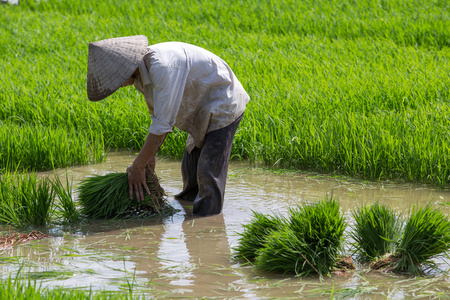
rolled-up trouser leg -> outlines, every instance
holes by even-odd
[[[208,133],[205,137],[204,143],[201,149],[195,147],[189,154],[186,149],[182,161],[183,191],[174,197],[184,200],[194,201],[193,213],[197,215],[204,215],[219,214],[222,210],[225,192],[225,188],[232,143],[237,129],[242,117],[242,115],[228,126]]]
[[[219,214],[222,210],[224,198],[226,181],[231,151],[232,144],[237,128],[242,118],[242,114],[239,118],[229,125],[223,128],[210,132],[205,136],[205,140],[199,156],[197,167],[197,173],[198,193],[194,202],[193,213],[197,215],[203,215]]]
[[[181,169],[183,181],[183,190],[178,194],[174,198],[187,201],[194,201],[198,193],[197,174],[197,168],[198,160],[202,149],[195,147],[190,153],[185,149],[181,165]]]

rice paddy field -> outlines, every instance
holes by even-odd
[[[18,5],[0,4],[0,171],[4,191],[8,190],[6,179],[15,172],[69,170],[81,165],[107,164],[110,152],[118,150],[136,154],[144,143],[151,120],[143,98],[134,88],[124,88],[101,102],[92,103],[87,100],[86,87],[88,42],[115,37],[142,34],[148,37],[150,44],[168,41],[182,41],[200,46],[215,53],[227,61],[251,97],[233,145],[232,157],[249,165],[354,178],[384,183],[399,181],[412,185],[424,184],[440,196],[426,197],[446,214],[450,176],[450,3],[445,0],[308,0],[304,1],[282,0],[216,1],[208,0],[160,1],[128,0],[44,0],[40,1],[22,0]],[[160,152],[160,158],[180,159],[187,135],[176,129],[166,140]],[[5,280],[2,290],[35,291],[26,284]],[[47,182],[45,188],[60,187],[61,196],[66,179],[62,173],[61,182]],[[78,252],[56,252],[60,255],[91,255],[90,248],[83,248]],[[192,272],[177,269],[183,276],[197,272],[194,265],[188,264]],[[75,234],[73,242],[68,249],[77,249],[80,238]],[[352,277],[365,292],[364,279]],[[372,196],[357,204],[375,202],[378,196]],[[1,257],[0,266],[10,263],[7,255]],[[224,287],[231,290],[238,287],[233,280]],[[328,284],[326,296],[333,298],[333,288]],[[264,293],[250,294],[250,298],[265,298]],[[130,292],[123,295],[124,299],[139,296]],[[399,298],[406,294],[405,289],[395,295]],[[28,185],[37,181],[32,173]],[[324,187],[317,199],[329,191]],[[89,243],[104,245],[94,238]],[[416,201],[415,197],[406,200],[411,204]],[[303,287],[294,285],[293,293],[298,290]],[[423,286],[424,290],[430,287],[427,280]],[[62,208],[60,218],[66,219]],[[218,272],[213,267],[206,272]],[[447,279],[438,282],[444,286]],[[243,219],[248,220],[248,210]],[[163,228],[171,227],[163,222]]]
[[[401,179],[445,186],[449,181],[450,137],[449,128],[450,44],[450,4],[445,1],[210,1],[94,1],[21,1],[19,5],[0,5],[0,12],[0,75],[1,167],[11,166],[32,169],[45,169],[102,161],[108,149],[140,149],[151,121],[142,97],[133,88],[123,89],[100,103],[87,102],[85,83],[88,43],[105,38],[141,34],[148,36],[150,44],[174,40],[195,44],[214,52],[227,61],[251,96],[251,100],[234,143],[233,157],[271,166],[342,174],[373,179]],[[178,158],[182,155],[185,135],[175,131],[164,144],[161,155]]]
[[[315,275],[299,277],[289,273],[266,271],[234,259],[243,228],[253,220],[253,210],[265,215],[288,216],[290,211],[300,205],[308,205],[324,198],[325,193],[332,192],[347,225],[343,238],[344,254],[350,254],[351,242],[349,234],[355,223],[351,215],[355,208],[371,204],[375,201],[392,209],[397,214],[408,215],[413,204],[423,208],[429,202],[447,216],[450,212],[450,190],[422,184],[404,184],[353,180],[346,177],[330,177],[306,172],[269,172],[259,168],[249,168],[247,164],[231,162],[223,213],[205,218],[192,218],[192,204],[172,199],[182,186],[178,160],[159,159],[157,170],[172,206],[179,211],[169,217],[131,220],[89,220],[72,225],[37,227],[36,231],[42,231],[51,237],[25,243],[0,251],[0,289],[6,293],[0,293],[0,298],[7,299],[134,299],[304,299],[446,299],[449,293],[449,260],[445,256],[433,260],[440,269],[429,269],[417,276],[369,270],[368,266],[355,259],[356,269],[348,273],[324,275],[321,279]],[[132,162],[135,154],[111,152],[105,163],[56,170],[56,175],[64,177],[67,171],[75,186],[93,173],[101,175],[124,169]],[[0,226],[0,236],[13,230],[10,226]],[[41,176],[53,175],[54,171],[40,173]]]

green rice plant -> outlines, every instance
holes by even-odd
[[[240,234],[239,245],[233,249],[235,250],[235,259],[251,262],[257,257],[259,251],[264,247],[268,236],[274,231],[276,231],[283,226],[286,221],[282,216],[277,215],[273,216],[269,216],[253,211],[253,216],[250,223],[243,225],[244,231]]]
[[[450,10],[448,1],[422,0],[398,1],[347,0],[288,1],[251,0],[245,1],[179,0],[142,5],[142,1],[106,0],[94,1],[63,0],[59,1],[22,1],[20,6],[0,5],[0,34],[4,42],[0,45],[0,144],[4,145],[0,151],[0,160],[9,158],[29,169],[86,163],[87,153],[76,150],[80,155],[66,154],[70,147],[58,147],[59,139],[84,151],[100,135],[105,149],[141,149],[151,121],[143,97],[132,88],[121,89],[100,103],[91,103],[86,99],[85,84],[88,43],[99,39],[136,34],[134,29],[151,19],[151,24],[140,33],[149,36],[150,44],[174,39],[198,45],[214,52],[228,62],[251,98],[233,144],[232,156],[267,165],[325,172],[337,172],[352,176],[373,179],[401,179],[424,182],[445,186],[450,182],[450,148],[441,146],[450,144],[448,100],[450,96],[448,71],[450,67]],[[176,131],[169,135],[159,153],[172,157],[182,157],[186,134]]]
[[[146,172],[147,184],[151,193],[145,195],[144,201],[138,202],[134,196],[131,200],[128,193],[128,177],[127,173],[110,173],[103,176],[97,175],[84,179],[80,184],[78,188],[79,192],[79,196],[78,200],[81,206],[81,213],[87,217],[93,219],[101,219],[131,217],[136,217],[160,215],[168,215],[174,212],[174,209],[167,203],[163,189],[159,184],[158,178],[154,172],[146,168]]]
[[[271,233],[267,238],[266,244],[259,251],[258,255],[255,260],[255,265],[262,270],[272,272],[278,272],[295,274],[299,276],[313,274],[323,275],[323,273],[328,274],[328,270],[322,273],[323,270],[318,270],[314,264],[316,261],[311,262],[307,260],[305,253],[308,252],[312,253],[313,250],[310,245],[306,244],[297,233],[288,226],[284,226],[278,230]]]
[[[0,176],[0,223],[4,224],[17,225],[23,224],[16,210],[17,203],[16,199],[18,199],[19,194],[18,190],[16,186],[16,182],[15,177],[16,173],[11,174],[10,172],[4,171]]]
[[[395,214],[393,210],[385,206],[376,203],[368,207],[364,207],[354,210],[353,215],[356,222],[351,235],[355,241],[354,245],[362,261],[372,261],[370,269],[381,269],[387,271],[417,275],[426,268],[434,269],[438,267],[434,264],[433,259],[446,255],[450,249],[450,221],[438,209],[434,209],[429,205],[418,209],[414,205],[410,215],[407,219]]]
[[[143,294],[141,295],[134,295],[132,289],[127,289],[123,291],[116,291],[112,292],[106,291],[94,291],[91,289],[86,290],[60,287],[52,288],[43,286],[30,278],[32,276],[27,276],[27,278],[13,278],[10,276],[6,279],[0,280],[0,289],[2,292],[0,296],[0,300],[43,300],[47,299],[60,300],[134,300],[146,299]]]
[[[322,200],[316,203],[303,205],[296,208],[290,209],[290,217],[288,223],[272,233],[267,237],[265,246],[260,250],[254,264],[261,270],[282,272],[287,273],[293,273],[299,276],[303,276],[314,274],[321,276],[328,274],[337,267],[338,255],[342,245],[344,232],[346,227],[346,223],[343,216],[340,212],[340,208],[338,203],[333,198]]]
[[[46,177],[38,179],[36,173],[20,173],[17,171],[12,173],[5,172],[1,175],[0,190],[0,222],[20,227],[29,226],[44,226],[51,222],[54,207],[53,206],[55,194],[52,188],[52,183],[50,179]]]
[[[18,125],[5,122],[0,128],[0,151],[2,154],[0,157],[0,167],[5,167],[11,165],[24,169],[33,170],[45,170],[75,165],[102,162],[106,159],[105,147],[101,133],[92,134],[81,133],[73,128],[67,129],[58,127],[54,128],[40,125],[34,125],[24,124]]]
[[[390,208],[377,202],[369,206],[363,206],[354,210],[352,213],[355,223],[353,227],[353,230],[350,235],[353,239],[356,250],[359,254],[360,259],[364,261],[370,261],[381,257],[388,253],[395,253],[399,244],[403,229],[403,218]]]
[[[62,219],[64,223],[78,223],[81,219],[81,214],[77,207],[77,206],[74,200],[72,187],[69,182],[68,177],[66,173],[66,182],[64,186],[59,177],[56,176],[52,182],[52,187],[55,193],[57,199],[56,204],[58,210],[57,212],[61,215],[61,219]]]
[[[442,214],[438,209],[434,209],[429,205],[418,209],[414,206],[410,217],[405,226],[400,244],[398,248],[396,261],[391,265],[394,272],[404,272],[415,275],[418,275],[422,267],[436,268],[432,259],[441,256],[445,256],[450,249],[450,222],[447,217]]]
[[[31,174],[22,184],[22,206],[23,212],[21,213],[26,220],[28,220],[29,224],[40,226],[44,226],[50,223],[52,214],[54,208],[53,206],[55,194],[52,188],[52,184],[50,179],[46,177],[37,180],[37,176]]]

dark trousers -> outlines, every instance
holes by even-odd
[[[176,195],[175,198],[182,200],[194,202],[193,209],[193,214],[205,216],[215,214],[219,214],[222,210],[224,199],[226,181],[231,151],[232,143],[237,129],[242,117],[242,115],[231,124],[223,128],[209,132],[205,137],[204,143],[201,149],[195,147],[190,153],[185,149],[181,167],[183,180],[183,191]]]

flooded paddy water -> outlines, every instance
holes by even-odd
[[[343,212],[351,224],[351,211],[356,207],[378,201],[391,207],[396,211],[407,213],[414,203],[423,206],[430,202],[448,216],[450,209],[450,190],[415,184],[398,184],[387,182],[370,182],[339,177],[327,177],[304,173],[274,172],[251,167],[238,161],[230,165],[223,214],[195,219],[191,214],[192,204],[179,202],[172,197],[182,188],[180,162],[162,159],[157,162],[157,173],[172,205],[180,211],[170,217],[141,220],[90,221],[73,228],[58,227],[47,230],[53,237],[20,245],[16,248],[0,252],[0,273],[3,279],[21,272],[38,281],[44,286],[58,286],[84,288],[96,290],[127,290],[132,287],[138,296],[142,291],[153,298],[235,298],[240,299],[301,298],[321,299],[334,298],[363,299],[386,299],[441,298],[450,297],[449,278],[447,272],[415,278],[369,271],[360,265],[356,271],[346,275],[325,277],[322,281],[315,277],[303,278],[258,272],[250,266],[244,266],[232,259],[233,249],[238,244],[239,234],[252,217],[252,210],[267,214],[278,213],[286,214],[289,208],[307,201],[319,200],[330,194],[339,201]],[[106,163],[56,171],[64,179],[66,171],[75,188],[77,184],[87,176],[117,171],[122,173],[132,162],[135,156],[124,153],[111,153]],[[450,267],[446,261],[437,261],[446,272]],[[0,226],[0,233],[6,233],[11,229]]]

